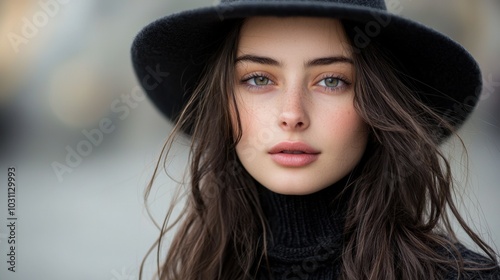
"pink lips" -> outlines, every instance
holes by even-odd
[[[274,161],[280,165],[287,167],[298,167],[305,166],[315,161],[319,156],[320,152],[316,150],[308,145],[302,142],[282,142],[270,148],[269,153]]]

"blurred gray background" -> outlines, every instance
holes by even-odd
[[[210,0],[133,1],[129,0],[87,1],[14,1],[0,0],[0,279],[83,279],[130,280],[137,279],[140,262],[159,233],[145,212],[143,191],[150,178],[162,145],[172,127],[137,89],[137,83],[132,71],[129,52],[132,40],[141,28],[153,20],[176,11],[215,4]],[[457,182],[467,218],[491,245],[500,244],[500,186],[500,63],[500,4],[498,0],[437,0],[387,0],[388,6],[398,13],[424,23],[448,35],[465,46],[481,64],[485,87],[478,109],[460,132],[468,148],[469,166],[462,161],[464,154],[453,140],[445,147],[457,172]],[[7,270],[8,237],[7,218],[7,169],[10,165],[16,167],[17,188],[16,225],[16,273]],[[159,177],[152,194],[152,215],[162,221],[176,183],[164,174]],[[174,179],[180,179],[185,164],[186,148],[179,145],[176,149],[177,156],[168,169]],[[146,275],[151,275],[155,268],[154,257],[146,261]],[[109,132],[96,133],[100,126],[106,127]],[[74,154],[79,148],[80,156]]]

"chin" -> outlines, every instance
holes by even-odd
[[[267,184],[261,184],[271,191],[279,194],[288,195],[306,195],[314,193],[319,191],[329,186],[331,184],[311,184],[311,182],[307,183],[300,183],[296,182],[292,183],[287,183],[279,182],[281,183],[272,182]]]

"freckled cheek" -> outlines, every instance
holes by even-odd
[[[263,130],[268,130],[271,125],[272,115],[274,110],[271,108],[267,102],[261,102],[251,99],[241,100],[238,103],[239,114],[243,132],[243,137],[248,138],[256,135]]]
[[[238,104],[239,113],[241,125],[241,130],[242,134],[240,140],[236,146],[236,150],[239,158],[246,168],[256,159],[259,152],[265,148],[265,144],[268,144],[269,133],[261,123],[262,119],[262,111],[259,109],[246,106],[242,106]]]
[[[357,113],[354,108],[349,108],[336,110],[329,114],[323,116],[327,118],[323,122],[328,126],[327,130],[330,135],[331,139],[336,139],[336,143],[340,144],[343,148],[351,147],[352,148],[364,149],[366,145],[368,132],[368,127]]]
[[[238,106],[239,115],[242,127],[243,128],[249,128],[247,127],[251,124],[249,121],[251,118],[249,116],[254,114],[254,109],[244,100],[239,100],[237,104]]]
[[[255,126],[259,123],[257,118],[260,114],[259,109],[252,105],[252,103],[245,100],[239,100],[238,104],[238,108],[241,126],[242,137],[238,145],[240,146],[244,145],[244,146],[248,145],[255,132],[259,128]],[[233,119],[236,123],[236,115],[235,113]]]

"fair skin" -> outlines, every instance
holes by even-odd
[[[283,194],[303,195],[313,193],[331,185],[349,174],[362,157],[367,143],[368,133],[367,127],[354,108],[354,94],[355,70],[349,45],[340,22],[334,19],[295,17],[280,18],[274,17],[256,17],[247,19],[242,27],[240,35],[235,68],[235,94],[241,123],[242,137],[236,148],[237,155],[245,168],[257,181],[272,191]]]

